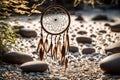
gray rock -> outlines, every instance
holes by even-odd
[[[108,23],[105,23],[104,26],[110,26],[108,27],[112,26]]]
[[[119,53],[120,51],[120,42],[115,42],[117,43],[112,43],[114,44],[110,45],[107,47],[105,49],[106,52]]]
[[[91,34],[90,37],[96,38],[97,36],[95,34]]]
[[[44,63],[46,62],[36,61],[29,61],[31,62],[27,62],[23,64],[20,66],[23,71],[28,72],[43,72],[47,70],[48,68],[48,64]]]
[[[110,27],[112,32],[120,32],[120,24],[115,24],[117,25],[111,25]]]
[[[19,30],[20,35],[23,37],[28,37],[26,38],[35,37],[37,36],[37,32],[33,30],[24,28],[23,28]]]
[[[105,30],[99,30],[100,33],[107,33],[107,31]]]
[[[69,49],[70,52],[74,53],[79,51],[78,47],[74,46],[70,46]]]
[[[100,63],[100,68],[105,72],[112,74],[120,74],[120,53],[116,53],[118,54],[114,54],[107,57],[103,59]]]
[[[77,20],[84,21],[83,17],[80,15],[74,20]]]
[[[95,49],[93,48],[84,48],[82,51],[83,54],[91,54],[95,52]]]
[[[90,43],[91,45],[92,41],[92,38],[88,37],[77,37],[76,40],[78,43]]]
[[[100,15],[96,15],[96,16],[92,18],[92,20],[101,21],[108,21],[109,20],[107,16],[107,15],[98,14]]]
[[[20,29],[24,28],[24,26],[20,26],[14,25],[16,26],[12,26],[16,29]]]
[[[87,34],[87,32],[85,31],[81,31],[83,30],[79,31],[78,30],[77,34],[82,34],[80,35]]]
[[[33,59],[30,55],[22,53],[14,52],[7,52],[9,53],[5,53],[3,56],[3,61],[9,63],[21,64],[29,61],[32,61]]]

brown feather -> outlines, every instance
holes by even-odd
[[[43,38],[41,36],[41,40],[40,38],[39,43],[37,48],[37,52],[39,52],[40,47],[44,46],[43,45]]]
[[[69,47],[69,36],[70,35],[66,34],[65,44],[66,52],[68,51]]]
[[[48,39],[46,39],[43,46],[46,53],[47,51],[48,53]]]
[[[50,46],[51,52],[51,57],[53,60],[53,46],[52,42]]]
[[[41,46],[39,53],[39,57],[42,62],[44,55],[44,51]]]
[[[65,58],[64,64],[65,66],[65,70],[68,66],[68,60],[69,59]]]
[[[57,45],[55,45],[53,49],[53,58],[55,59],[57,56]]]
[[[65,57],[65,46],[63,45],[61,50],[60,53],[60,60],[62,63],[62,61]]]

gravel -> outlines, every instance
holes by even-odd
[[[107,56],[104,49],[105,49],[104,43],[109,45],[115,42],[118,42],[120,38],[119,33],[115,34],[115,33],[110,31],[109,27],[105,26],[105,22],[96,22],[90,21],[90,16],[88,21],[84,22],[75,21],[76,17],[77,16],[72,15],[71,17],[70,34],[70,38],[74,38],[83,36],[81,35],[77,35],[77,30],[76,32],[75,29],[78,29],[79,32],[82,29],[86,30],[87,34],[85,34],[86,37],[90,37],[91,35],[92,40],[93,40],[91,44],[84,44],[78,43],[77,44],[76,39],[72,40],[70,39],[70,45],[73,46],[78,46],[79,50],[78,56],[74,55],[71,54],[73,53],[68,53],[67,58],[68,56],[68,67],[66,70],[64,66],[58,64],[59,60],[52,60],[48,54],[46,59],[46,56],[44,62],[50,63],[49,64],[49,70],[45,72],[42,73],[38,72],[30,72],[28,73],[24,72],[20,69],[20,65],[16,64],[11,64],[5,63],[4,62],[2,66],[0,66],[0,80],[63,80],[61,79],[69,80],[67,79],[76,80],[82,79],[87,80],[107,80],[112,79],[114,80],[119,78],[120,76],[115,77],[114,75],[103,74],[105,73],[100,69],[99,64],[100,61]],[[26,38],[18,37],[18,44],[16,44],[16,46],[11,48],[11,51],[18,51],[30,54],[35,59],[33,60],[38,60],[38,55],[37,57],[36,49],[40,36],[41,35],[37,35],[37,37],[33,38]],[[39,22],[39,20],[40,16],[34,16],[28,17],[22,16],[24,17],[15,17],[8,20],[8,22],[12,25],[17,25],[21,24],[26,26],[23,27],[27,28],[30,28],[36,30],[37,34],[40,34],[41,26]],[[89,46],[94,48],[96,52],[92,54],[82,54],[81,50]],[[99,32],[100,30],[104,30],[107,31],[103,34],[100,34]],[[17,19],[18,24],[13,21],[16,19]],[[84,25],[84,27],[79,26],[81,25]],[[85,16],[84,18],[88,17],[89,16]],[[77,36],[75,36],[71,35],[74,34]],[[26,22],[26,20],[29,20],[29,21]],[[119,18],[118,23],[120,20]],[[111,22],[106,22],[109,23]],[[24,20],[25,22],[23,22]],[[117,23],[116,21],[115,23]],[[109,37],[108,35],[109,33]],[[30,17],[30,20],[29,19]],[[31,20],[32,19],[34,20]],[[10,21],[12,22],[9,22]],[[38,25],[35,25],[36,24]],[[110,39],[112,40],[109,40]]]

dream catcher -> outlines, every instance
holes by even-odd
[[[59,5],[55,4],[47,8],[42,12],[41,17],[41,22],[40,20],[41,26],[41,38],[40,38],[37,50],[38,54],[39,52],[40,60],[43,60],[45,54],[46,55],[47,53],[51,53],[51,57],[52,59],[56,59],[57,57],[58,56],[59,56],[60,62],[65,61],[66,64],[67,58],[66,60],[65,56],[67,53],[69,46],[69,37],[68,33],[70,24],[70,16],[67,10],[63,7]],[[47,35],[44,34],[47,33]],[[47,39],[51,38],[50,39],[50,40]]]

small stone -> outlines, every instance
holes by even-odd
[[[115,42],[117,43],[112,43],[114,44],[110,45],[107,47],[105,49],[106,52],[119,53],[120,51],[120,42]]]
[[[77,37],[76,39],[77,43],[87,43],[91,44],[92,43],[92,39],[89,37]]]
[[[90,37],[92,37],[96,38],[97,36],[95,34],[91,34]]]
[[[83,17],[80,15],[74,20],[77,20],[84,21]]]
[[[27,62],[23,64],[20,66],[23,71],[28,72],[45,72],[48,68],[48,64],[44,62],[40,61],[29,61],[31,62]]]
[[[107,57],[103,59],[100,63],[100,68],[105,72],[112,74],[120,74],[120,53],[116,53],[118,54],[114,54]]]
[[[9,63],[21,64],[29,61],[32,61],[34,59],[29,55],[24,53],[12,52],[7,52],[9,53],[5,53],[3,56],[3,61]]]
[[[96,16],[92,18],[92,20],[101,21],[108,21],[109,20],[107,16],[105,15],[99,14],[101,15],[96,15]]]
[[[74,53],[79,51],[78,47],[74,46],[70,46],[69,49],[70,52]]]
[[[37,32],[31,29],[29,29],[23,28],[19,30],[20,35],[23,37],[31,38],[32,37],[36,37],[37,36]]]
[[[24,26],[20,26],[14,25],[16,26],[12,26],[16,29],[20,29],[24,28]]]
[[[107,31],[105,30],[101,30],[98,32],[103,33],[107,33]]]
[[[83,54],[91,54],[95,52],[95,49],[93,48],[84,48],[82,51]]]
[[[105,23],[104,26],[111,26],[109,23]]]
[[[76,37],[76,35],[72,35],[72,37]]]
[[[59,80],[68,80],[68,78],[66,77],[63,77],[59,78]]]
[[[83,35],[88,33],[85,31],[78,31],[77,34],[80,34]]]
[[[32,48],[36,48],[36,46],[34,45],[29,46]]]
[[[112,32],[120,32],[120,24],[115,24],[117,25],[111,25],[110,27]]]

